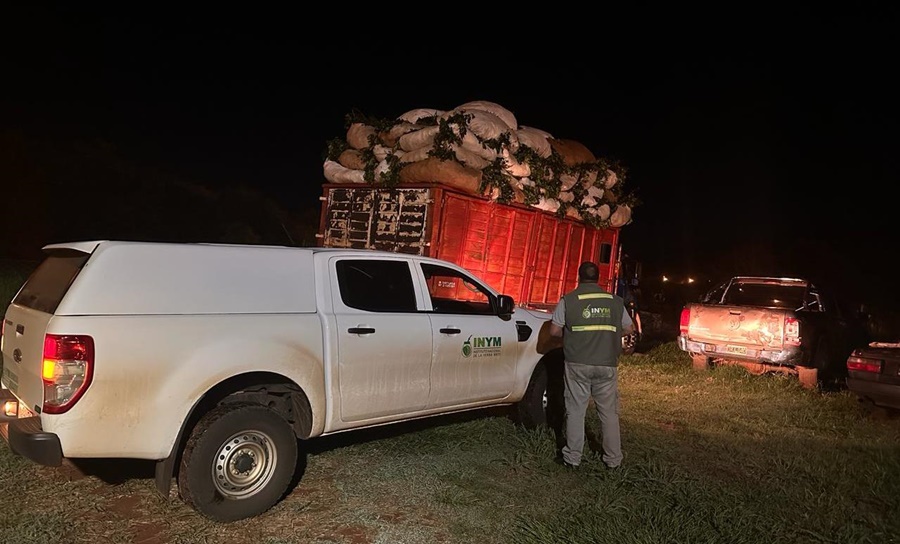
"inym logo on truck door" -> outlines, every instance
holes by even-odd
[[[474,337],[470,335],[468,339],[463,343],[462,350],[462,355],[467,358],[470,357],[488,357],[499,356],[501,353],[501,337],[497,336],[493,337]]]

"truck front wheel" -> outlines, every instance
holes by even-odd
[[[262,405],[249,403],[223,404],[203,416],[193,430],[183,452],[178,479],[179,493],[185,502],[206,517],[219,522],[230,522],[264,513],[282,498],[290,483],[296,470],[298,452],[297,439],[288,423],[278,414]]]

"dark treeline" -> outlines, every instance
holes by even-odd
[[[253,188],[251,179],[244,185],[209,184],[188,179],[132,160],[120,153],[112,143],[98,140],[84,141],[28,135],[18,131],[0,132],[0,178],[3,187],[1,219],[0,258],[29,259],[39,258],[41,246],[49,243],[79,240],[110,239],[184,242],[242,243],[286,245],[315,245],[315,232],[318,222],[318,208],[293,212]]]
[[[318,200],[311,200],[308,208],[290,207],[255,189],[250,178],[241,184],[216,180],[196,180],[129,157],[113,143],[99,139],[80,139],[57,134],[39,136],[18,130],[0,131],[0,229],[0,259],[39,260],[41,247],[50,243],[80,240],[110,239],[187,242],[242,243],[305,246],[315,245],[319,216]],[[807,277],[835,291],[848,306],[896,311],[899,292],[876,280],[883,271],[884,262],[858,258],[868,239],[849,229],[845,239],[827,242],[815,240],[810,225],[786,233],[769,227],[743,226],[757,229],[753,241],[723,242],[700,254],[685,254],[680,247],[657,245],[635,257],[645,263],[642,280],[647,295],[665,292],[667,301],[677,307],[687,300],[694,300],[716,283],[736,274]],[[682,277],[674,276],[669,286],[658,284],[662,275],[672,273],[657,262],[681,262]],[[623,227],[624,250],[629,251],[632,232],[637,224]],[[639,216],[634,220],[665,229],[649,216]],[[706,228],[722,229],[713,214]],[[687,274],[695,278],[694,284],[684,284]],[[652,238],[653,228],[641,228]]]

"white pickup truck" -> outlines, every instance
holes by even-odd
[[[104,241],[47,245],[45,258],[14,297],[3,318],[0,431],[14,452],[43,465],[59,465],[64,458],[136,458],[156,461],[156,485],[167,497],[174,477],[181,499],[210,519],[226,522],[259,515],[281,500],[295,474],[303,440],[350,430],[488,406],[509,405],[516,420],[529,429],[546,423],[547,368],[561,360],[560,350],[539,348],[539,333],[551,315],[523,309],[459,266],[433,258],[367,250]]]

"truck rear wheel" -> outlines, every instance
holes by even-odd
[[[250,403],[220,405],[202,417],[192,432],[183,452],[178,479],[179,493],[185,502],[206,517],[219,522],[229,522],[254,516],[265,512],[280,500],[290,484],[296,469],[298,452],[297,439],[288,423],[278,414],[262,405]]]
[[[846,356],[842,357],[839,363],[833,360],[833,353],[831,346],[826,338],[820,338],[816,346],[812,365],[817,371],[816,383],[814,385],[826,390],[838,390],[846,375],[846,365],[845,367]]]
[[[546,411],[548,404],[548,378],[546,366],[542,363],[538,363],[534,370],[523,398],[513,406],[514,411],[513,416],[515,421],[527,429],[534,429],[547,425],[547,416]]]

